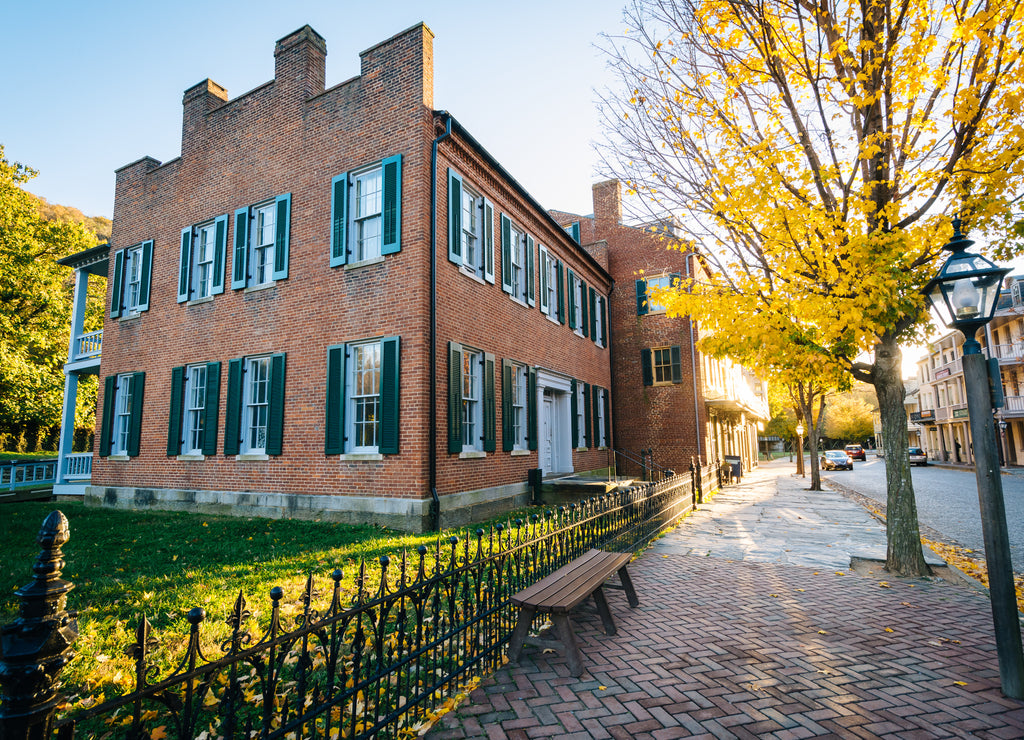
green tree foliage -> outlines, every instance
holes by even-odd
[[[57,264],[56,260],[97,245],[97,237],[81,223],[60,218],[48,219],[40,212],[37,199],[21,187],[37,172],[19,163],[8,161],[0,144],[0,305],[4,306],[0,314],[0,432],[8,446],[36,449],[60,422],[63,390],[63,364],[67,356],[74,275],[72,270]],[[97,285],[95,291],[90,291],[90,309],[86,318],[86,331],[102,328],[102,285]]]

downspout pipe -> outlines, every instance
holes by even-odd
[[[695,339],[693,321],[692,317],[687,317],[689,327],[691,358],[691,364],[693,384],[693,392],[695,412],[695,423],[698,461],[702,453],[702,446],[701,442],[703,431],[701,425],[699,399],[698,398],[698,378],[695,353]],[[691,278],[691,264],[692,254],[687,256],[685,262],[687,279]]]
[[[430,235],[430,327],[429,350],[429,380],[428,485],[432,499],[431,504],[431,528],[435,531],[440,531],[441,515],[440,500],[437,489],[437,298],[437,156],[440,143],[451,135],[452,127],[452,118],[446,110],[439,113],[445,118],[445,131],[433,139],[431,155]]]

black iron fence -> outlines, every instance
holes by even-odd
[[[205,655],[200,637],[207,615],[200,607],[189,612],[187,646],[178,666],[162,677],[152,658],[159,644],[143,616],[128,651],[135,664],[135,688],[129,693],[90,707],[60,711],[57,674],[74,656],[72,646],[77,634],[76,614],[65,607],[72,584],[60,578],[64,562],[61,548],[69,539],[67,519],[55,510],[44,523],[32,583],[18,590],[21,616],[0,634],[0,739],[69,737],[108,733],[117,738],[397,738],[414,736],[435,711],[472,680],[499,668],[516,618],[509,597],[593,547],[624,552],[635,551],[676,522],[719,485],[717,469],[710,465],[654,483],[608,494],[477,532],[472,539],[450,538],[394,561],[384,556],[371,569],[361,563],[351,592],[342,589],[343,571],[332,572],[329,605],[319,610],[312,575],[301,597],[301,612],[287,628],[282,613],[283,589],[272,588],[269,624],[257,635],[250,630],[250,609],[241,592],[225,621],[228,631],[214,658]]]

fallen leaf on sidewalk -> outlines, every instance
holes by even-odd
[[[770,597],[774,598],[778,598],[779,596],[780,595],[776,593],[772,593],[771,592]]]
[[[600,690],[606,690],[607,688],[608,687],[602,685],[597,688]]]
[[[895,631],[891,628],[887,627],[885,628],[885,632],[889,633],[893,633]]]
[[[882,581],[880,582],[879,583],[879,587],[884,588],[891,588],[890,584],[888,582]]]
[[[824,630],[820,630],[819,629],[818,634],[825,635],[829,634],[828,633],[828,632]]]
[[[960,681],[953,681],[954,685],[962,686],[966,686],[967,684],[966,682]]]
[[[796,589],[797,592],[805,592],[805,589],[801,588]]]

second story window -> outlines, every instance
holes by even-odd
[[[114,253],[114,268],[110,314],[111,318],[126,317],[148,310],[152,265],[153,240],[149,240],[126,249],[118,250]]]
[[[251,219],[251,249],[250,253],[251,265],[251,285],[256,286],[272,282],[274,259],[276,228],[276,210],[273,202],[254,207]]]
[[[194,297],[198,299],[209,297],[212,293],[213,283],[213,268],[216,239],[216,227],[213,223],[197,228],[195,249]]]
[[[201,300],[222,293],[224,289],[224,274],[228,219],[228,215],[223,215],[211,221],[182,229],[181,235],[177,301],[180,303],[193,300]]]
[[[290,242],[290,217],[291,195],[286,194],[235,212],[232,275],[231,289],[256,288],[270,285],[288,277]]]
[[[401,155],[396,155],[336,176],[331,180],[331,267],[373,261],[383,256],[400,252],[401,246]]]
[[[506,215],[501,215],[502,263],[502,288],[516,300],[531,306],[536,303],[534,272],[534,240],[512,222]]]
[[[449,260],[458,265],[465,271],[490,283],[494,283],[493,222],[493,205],[472,187],[454,170],[448,169],[448,210],[449,232],[448,254]]]
[[[649,276],[636,280],[635,286],[636,290],[637,314],[642,315],[650,313],[662,313],[666,310],[665,306],[657,302],[654,296],[655,291],[672,288],[678,285],[681,276],[677,273],[667,273],[656,276]]]
[[[355,175],[353,186],[353,208],[354,222],[352,251],[355,261],[363,261],[381,256],[382,179],[380,166]]]

